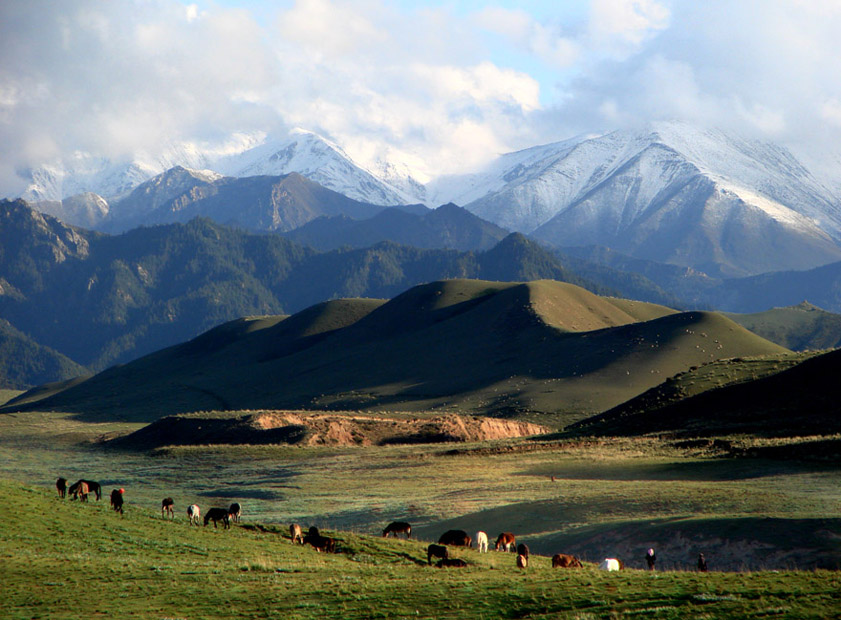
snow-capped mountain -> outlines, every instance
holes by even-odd
[[[314,133],[297,129],[284,141],[270,141],[239,154],[216,161],[213,168],[229,176],[242,177],[264,175],[279,176],[295,172],[327,188],[359,201],[379,205],[397,205],[415,201],[410,194],[392,185],[352,160],[339,146]]]
[[[413,178],[407,168],[389,161],[378,164],[375,172],[356,162],[337,145],[314,133],[298,129],[292,131],[287,138],[279,140],[244,137],[224,148],[203,148],[191,143],[171,144],[161,156],[153,157],[141,152],[129,160],[118,163],[80,153],[26,172],[27,186],[21,197],[30,202],[59,201],[74,195],[89,192],[105,197],[110,202],[122,198],[142,183],[176,166],[194,170],[211,170],[233,178],[264,175],[279,176],[296,172],[330,189],[362,202],[380,205],[394,205],[421,202],[424,190],[423,186]]]
[[[501,226],[529,234],[554,245],[603,245],[637,257],[694,267],[726,275],[742,275],[780,269],[804,269],[841,259],[841,202],[833,192],[815,178],[788,151],[776,145],[741,138],[718,131],[701,130],[682,123],[660,123],[641,131],[618,131],[593,137],[585,137],[508,154],[498,159],[483,174],[470,176],[461,186],[466,209]],[[457,179],[446,179],[447,184],[458,187]]]

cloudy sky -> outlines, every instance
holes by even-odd
[[[385,155],[402,159],[427,175],[465,171],[502,152],[590,132],[637,125],[650,120],[677,119],[728,129],[789,144],[816,146],[837,143],[841,135],[841,6],[837,0],[561,0],[512,2],[410,2],[406,0],[299,0],[294,2],[141,0],[12,0],[0,4],[0,185],[9,186],[19,169],[79,152],[121,159],[141,151],[152,154],[182,141],[221,149],[237,136],[261,133],[282,137],[291,127],[303,127],[329,137],[355,157],[368,162]]]

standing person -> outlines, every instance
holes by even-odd
[[[698,562],[698,570],[701,572],[707,572],[708,570],[706,561],[705,557],[703,553],[699,553]]]
[[[124,502],[123,498],[124,488],[112,490],[110,500],[112,508],[117,512],[123,515],[123,506]]]
[[[648,566],[649,570],[655,570],[655,566],[656,556],[653,548],[649,548],[646,555],[646,562]]]

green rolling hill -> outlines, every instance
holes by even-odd
[[[121,419],[151,421],[172,413],[206,410],[293,408],[385,411],[432,410],[524,418],[546,424],[565,425],[624,402],[677,373],[720,358],[754,355],[779,355],[786,350],[746,330],[720,314],[700,312],[679,313],[664,306],[597,296],[574,285],[553,281],[506,283],[472,280],[448,280],[415,287],[389,301],[343,300],[328,302],[283,320],[277,317],[240,320],[219,327],[187,343],[162,350],[123,366],[111,368],[82,383],[24,407],[78,412],[84,419]]]
[[[841,315],[826,311],[805,301],[797,305],[772,309],[762,312],[748,314],[724,313],[731,319],[753,332],[767,339],[793,350],[819,350],[841,347]]]

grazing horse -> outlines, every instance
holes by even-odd
[[[434,544],[430,544],[427,548],[428,564],[431,565],[431,558],[434,557],[441,559],[449,559],[449,554],[448,550],[446,546]]]
[[[214,522],[214,527],[216,530],[218,520],[223,522],[224,529],[230,528],[230,519],[228,510],[223,508],[210,508],[206,514],[203,521],[205,528],[211,520]]]
[[[445,545],[460,546],[471,547],[472,540],[466,532],[462,530],[447,530],[439,539],[438,543]]]
[[[709,570],[708,569],[705,557],[703,553],[699,553],[698,564],[698,571],[702,572],[706,572]]]
[[[239,522],[242,512],[241,507],[239,503],[232,503],[229,508],[229,518],[235,522]]]
[[[293,544],[299,541],[303,546],[304,542],[304,538],[301,526],[296,523],[290,525],[290,537]]]
[[[100,483],[95,481],[87,480],[83,480],[88,486],[90,492],[95,494],[97,501],[101,500],[102,492]]]
[[[87,501],[87,496],[90,491],[87,483],[84,480],[80,480],[68,487],[67,492],[72,495],[73,499],[79,499],[82,501]]]
[[[162,500],[161,509],[162,518],[164,518],[166,513],[171,519],[174,519],[174,500],[171,498],[166,498]]]
[[[123,514],[123,506],[124,502],[123,498],[124,488],[112,490],[110,500],[111,505],[115,512],[120,512],[118,513]]]
[[[57,478],[56,485],[57,491],[60,498],[65,498],[67,491],[67,481],[64,477]]]
[[[318,552],[335,553],[336,543],[335,539],[329,537],[321,536],[317,528],[311,527],[308,532],[308,534],[303,537],[303,544],[309,544]]]
[[[518,555],[522,555],[523,556],[527,559],[529,558],[529,550],[528,546],[522,543],[520,543],[517,547],[517,551]]]
[[[495,550],[499,551],[502,547],[506,552],[514,550],[515,542],[515,537],[513,533],[508,532],[504,532],[499,534],[497,539],[495,543]]]
[[[648,566],[649,570],[655,570],[656,555],[653,548],[649,548],[646,554],[646,562]]]
[[[467,566],[466,561],[456,558],[447,558],[439,560],[436,565],[439,568],[453,568],[451,567],[462,568]]]
[[[411,525],[406,522],[392,522],[383,530],[382,536],[387,538],[390,533],[397,539],[399,533],[405,533],[407,539],[411,538]]]
[[[479,553],[486,553],[488,550],[488,539],[487,534],[483,531],[478,531],[476,535],[476,542]]]
[[[579,568],[584,567],[578,557],[566,554],[555,554],[552,558],[552,568]]]
[[[518,554],[516,562],[518,568],[524,569],[527,568],[528,564],[528,556],[522,555],[523,554]]]
[[[624,564],[620,560],[613,558],[607,558],[599,565],[599,569],[611,572],[614,571],[618,571],[624,568]]]
[[[198,505],[193,504],[187,507],[187,514],[189,521],[190,525],[194,524],[198,526],[201,516],[200,509]]]

